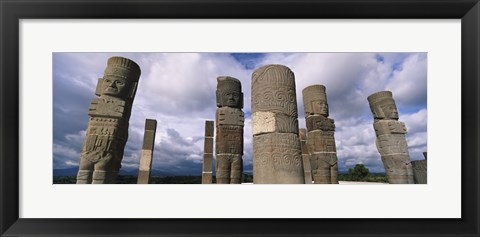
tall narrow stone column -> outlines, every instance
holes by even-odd
[[[307,132],[305,128],[300,128],[299,131],[300,142],[301,142],[302,157],[304,169],[305,180],[305,184],[312,184],[312,180],[311,165],[310,156],[307,145]]]
[[[231,77],[224,76],[217,78],[217,86],[216,95],[217,101],[216,122],[216,179],[218,184],[240,184],[243,170],[243,138],[244,114],[242,110],[243,106],[243,94],[241,90],[241,83],[238,79]]]
[[[399,121],[398,111],[391,91],[382,91],[372,94],[367,98],[374,118],[374,129],[377,137],[376,141],[376,145],[382,159],[388,179],[390,184],[412,184],[414,183],[412,166],[409,155],[405,135],[407,131],[404,123]]]
[[[139,169],[139,174],[137,180],[137,184],[148,184],[149,182],[151,171],[153,155],[154,147],[157,122],[156,120],[146,119],[145,123],[145,127],[143,144],[141,154]]]
[[[254,155],[253,160],[253,173],[254,183],[259,184],[291,184],[296,183],[301,184],[305,183],[300,141],[298,134],[298,120],[297,105],[294,74],[288,67],[281,65],[266,65],[254,71],[252,77],[252,112],[253,146]]]
[[[140,74],[140,67],[134,62],[129,59],[120,57],[113,57],[108,59],[107,65],[103,77],[98,80],[97,86],[95,94],[100,97],[92,100],[90,106],[88,114],[90,117],[80,160],[79,171],[77,175],[77,184],[85,184],[92,183],[97,184],[114,183],[120,168],[126,142],[127,143],[129,122],[132,106]]]
[[[202,184],[212,184],[213,151],[214,128],[214,121],[205,121],[205,130],[204,151],[203,159],[202,176]]]
[[[303,95],[304,106],[307,129],[308,132],[307,141],[308,150],[310,154],[314,183],[317,184],[338,184],[338,170],[336,148],[335,140],[334,136],[335,128],[334,120],[329,118],[329,110],[328,106],[325,86],[321,85],[314,85],[307,87],[302,91]]]
[[[427,152],[423,152],[423,153],[425,160],[416,160],[411,162],[412,164],[413,173],[414,177],[414,183],[417,184],[427,184]]]

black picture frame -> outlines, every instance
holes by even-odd
[[[125,1],[88,0],[0,0],[1,34],[0,127],[0,167],[1,171],[0,190],[1,197],[0,224],[0,236],[176,236],[214,235],[221,236],[476,236],[480,236],[479,219],[479,164],[478,160],[479,128],[479,103],[480,27],[480,6],[478,0],[303,0],[162,0]],[[461,72],[462,76],[461,87],[461,132],[462,164],[461,207],[462,217],[458,219],[33,219],[19,218],[19,19],[85,19],[117,19],[186,18],[190,19],[203,18],[275,18],[289,19],[298,18],[395,19],[461,19]]]

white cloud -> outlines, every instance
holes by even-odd
[[[53,146],[53,154],[56,155],[72,159],[79,159],[80,155],[81,154],[74,149],[57,144],[54,143]]]
[[[77,133],[71,134],[67,134],[65,135],[65,139],[70,143],[78,146],[78,145],[82,146],[86,136],[86,130],[82,130]]]
[[[407,132],[410,133],[423,132],[427,130],[427,111],[426,109],[422,109],[417,112],[411,114],[401,115],[400,116],[400,120],[404,122],[407,128]]]
[[[414,54],[406,58],[402,65],[400,70],[396,70],[393,72],[393,76],[391,80],[385,89],[393,91],[394,93],[395,102],[401,106],[417,106],[419,103],[426,102],[427,80],[427,58],[425,53],[420,53],[418,54]]]

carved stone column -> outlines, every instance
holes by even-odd
[[[288,67],[281,65],[268,65],[255,70],[252,76],[252,112],[253,146],[254,155],[253,160],[254,183],[259,184],[291,184],[296,183],[301,184],[305,183],[300,140],[298,134],[298,117],[294,74]]]
[[[336,148],[335,140],[334,136],[335,128],[334,120],[329,118],[329,112],[326,93],[325,86],[321,85],[314,85],[307,87],[302,91],[303,95],[304,106],[307,129],[308,133],[307,140],[307,146],[310,154],[314,183],[317,184],[338,184],[338,170]]]
[[[423,153],[425,160],[416,160],[411,162],[412,164],[413,173],[414,177],[414,183],[417,184],[427,184],[427,152],[423,152]]]
[[[307,132],[305,128],[300,128],[299,131],[300,142],[301,142],[302,157],[304,169],[305,180],[305,184],[312,184],[312,180],[311,165],[310,156],[307,145]]]
[[[212,180],[213,154],[214,125],[214,121],[205,121],[205,130],[204,151],[203,159],[202,176],[202,184],[212,184]]]
[[[100,97],[92,99],[88,114],[90,116],[85,140],[81,154],[79,171],[77,175],[77,184],[87,184],[92,183],[97,184],[114,183],[120,168],[126,142],[127,143],[129,122],[132,106],[140,74],[140,68],[136,63],[129,59],[121,57],[113,57],[108,59],[107,65],[103,77],[98,80],[97,86],[95,94]]]
[[[377,138],[376,143],[377,148],[381,156],[389,182],[392,184],[412,184],[414,183],[412,166],[409,155],[405,135],[407,131],[404,123],[399,121],[398,111],[394,100],[390,91],[383,91],[372,94],[368,98],[369,104],[374,117],[374,127]]]
[[[145,124],[144,138],[143,143],[140,160],[139,172],[137,180],[137,184],[148,184],[150,178],[152,163],[155,140],[157,121],[150,119],[146,119]]]
[[[241,88],[241,82],[236,78],[225,76],[217,77],[217,86],[216,95],[217,101],[216,122],[216,180],[218,184],[240,184],[243,170],[243,140],[244,114],[242,110],[243,106],[243,94]]]

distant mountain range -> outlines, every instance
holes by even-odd
[[[153,169],[150,176],[201,176],[201,170],[198,170],[198,168],[193,168],[189,169],[182,170],[178,169],[169,171]],[[53,169],[53,176],[76,176],[78,172],[78,167],[71,167],[73,168],[59,169]],[[120,175],[127,175],[138,176],[138,169],[130,168],[132,169],[125,168],[120,169]],[[244,173],[253,174],[253,168],[251,164],[244,167]],[[348,174],[348,170],[339,170],[338,173],[341,174]],[[215,176],[215,170],[214,173]]]

